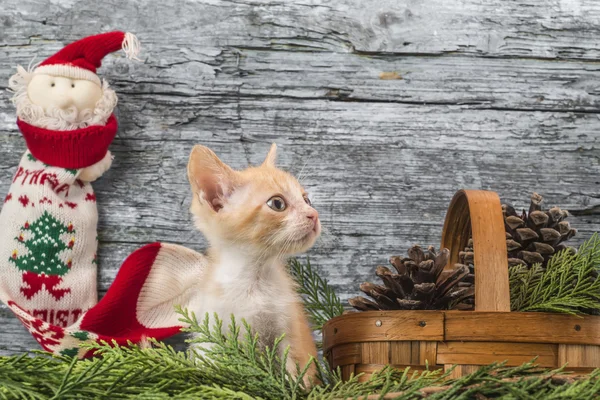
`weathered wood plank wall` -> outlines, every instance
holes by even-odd
[[[135,32],[143,43],[144,64],[108,56],[100,72],[119,93],[120,133],[111,148],[116,157],[114,167],[95,185],[100,213],[100,291],[104,294],[123,259],[137,247],[156,240],[180,243],[198,250],[204,249],[203,237],[193,229],[188,213],[189,193],[185,170],[188,153],[196,142],[210,146],[225,160],[237,168],[260,162],[272,141],[280,144],[280,164],[299,174],[300,170],[328,233],[310,255],[344,299],[356,292],[356,287],[393,253],[403,252],[412,244],[438,244],[446,207],[454,191],[464,187],[496,190],[504,200],[523,207],[532,190],[545,194],[549,204],[561,205],[574,213],[573,224],[581,230],[576,244],[600,228],[600,159],[598,135],[600,128],[600,2],[593,0],[506,1],[502,0],[322,0],[300,1],[211,0],[145,1],[2,0],[0,11],[0,87],[4,89],[17,64],[27,65],[34,56],[40,61],[75,39],[116,28]],[[9,94],[0,94],[0,196],[4,196],[25,144],[17,130]],[[0,354],[13,354],[37,345],[5,307],[0,307]],[[401,79],[383,80],[383,72]]]

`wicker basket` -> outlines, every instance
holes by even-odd
[[[499,197],[495,192],[462,190],[455,195],[449,207],[440,246],[450,249],[450,260],[447,268],[457,262],[459,251],[464,248],[472,233],[476,269],[475,280],[475,311],[377,311],[352,313],[334,318],[325,324],[323,331],[325,357],[333,368],[340,367],[345,380],[352,374],[364,373],[361,379],[367,379],[375,371],[389,365],[402,369],[409,366],[416,370],[433,369],[448,369],[457,363],[451,377],[459,377],[492,362],[506,361],[508,366],[520,365],[537,357],[538,366],[554,368],[567,364],[568,370],[586,373],[600,366],[600,317],[592,316],[582,317],[548,313],[532,313],[510,312],[510,301],[504,224]]]

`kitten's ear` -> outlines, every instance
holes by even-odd
[[[275,143],[273,143],[265,159],[262,164],[262,166],[276,167],[275,166],[276,156],[277,146]]]
[[[209,205],[213,211],[217,212],[222,208],[228,196],[232,193],[235,183],[235,171],[221,161],[212,150],[204,146],[196,145],[191,152],[188,165],[188,176],[194,195],[199,196],[200,200],[204,200]]]

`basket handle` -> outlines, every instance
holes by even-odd
[[[473,239],[475,273],[475,311],[491,311],[510,312],[510,299],[507,252],[504,222],[500,200],[495,192],[479,190],[460,190],[454,196],[448,209],[443,230],[441,248],[448,248],[450,252],[450,257],[445,269],[453,268],[454,264],[458,262],[458,254],[467,246],[470,232]]]

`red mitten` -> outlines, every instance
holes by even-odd
[[[96,197],[89,183],[103,174],[110,166],[112,159],[108,148],[117,131],[117,122],[112,112],[117,100],[115,93],[95,73],[105,55],[122,48],[132,56],[138,49],[137,39],[132,35],[121,32],[112,32],[86,38],[67,46],[31,71],[18,67],[18,72],[9,80],[9,86],[15,93],[13,100],[17,109],[17,124],[27,143],[28,150],[21,159],[0,216],[0,299],[11,307],[45,349],[52,349],[64,328],[73,324],[97,301],[96,275],[97,219]]]

